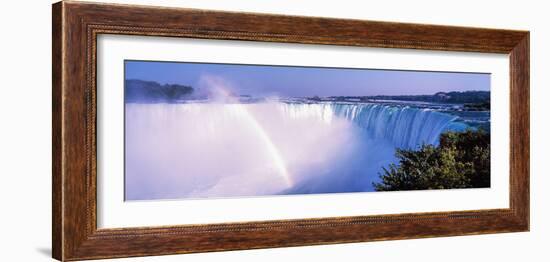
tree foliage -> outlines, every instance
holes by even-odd
[[[489,103],[490,99],[490,91],[466,91],[462,92],[454,91],[452,92],[439,92],[435,94],[431,95],[400,95],[390,96],[386,95],[372,96],[368,96],[365,98],[374,99],[394,100],[409,101],[439,102],[450,103],[468,104],[475,103]]]
[[[383,172],[380,176],[381,181],[373,184],[375,190],[380,191],[414,190],[437,189],[490,187],[490,137],[488,133],[482,130],[468,130],[464,132],[446,132],[441,135],[439,146],[423,145],[417,150],[397,149],[396,156],[399,160],[399,164],[390,164],[388,168],[383,168]]]
[[[147,81],[131,79],[125,81],[125,96],[126,102],[168,102],[175,101],[192,97],[194,90],[191,86],[180,85],[176,84],[166,84],[162,85],[153,81]]]

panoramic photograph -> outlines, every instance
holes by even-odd
[[[490,140],[491,74],[475,73],[261,65],[125,60],[124,88],[125,201],[251,197],[312,194],[454,189],[490,187]]]

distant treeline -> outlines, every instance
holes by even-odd
[[[153,81],[134,80],[125,80],[125,98],[126,102],[168,102],[186,99],[197,99],[194,95],[195,90],[190,86],[175,84],[166,84],[162,85]]]
[[[435,94],[431,95],[394,95],[360,96],[335,96],[329,97],[335,99],[353,99],[353,98],[365,101],[370,100],[391,100],[410,101],[431,102],[448,103],[473,104],[477,104],[486,103],[490,101],[490,91],[466,91],[462,92],[454,91],[452,92],[439,92]]]
[[[490,101],[485,101],[487,102],[475,103],[468,103],[463,106],[470,111],[486,111],[490,110]]]
[[[369,99],[388,100],[414,101],[431,102],[456,103],[482,103],[486,102],[490,100],[490,91],[468,91],[460,92],[454,91],[452,92],[439,92],[433,95],[410,95],[388,96],[368,96]]]

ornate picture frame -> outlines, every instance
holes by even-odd
[[[248,249],[434,237],[529,231],[529,32],[507,30],[337,19],[213,11],[190,9],[106,4],[63,1],[53,5],[52,50],[53,78],[52,83],[53,171],[52,200],[53,208],[52,233],[53,257],[61,261]],[[508,54],[509,58],[510,100],[510,135],[509,208],[460,211],[334,217],[230,223],[168,225],[157,227],[136,227],[105,229],[97,227],[97,81],[97,38],[103,34],[252,41],[328,45]]]

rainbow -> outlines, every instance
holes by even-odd
[[[252,114],[238,101],[232,101],[231,96],[228,91],[218,86],[215,91],[219,94],[217,95],[222,95],[224,101],[234,103],[233,106],[235,106],[235,112],[241,115],[246,122],[250,124],[250,125],[258,136],[262,143],[266,146],[267,150],[273,161],[274,166],[283,180],[287,187],[289,187],[293,184],[291,178],[281,154],[265,130]]]

